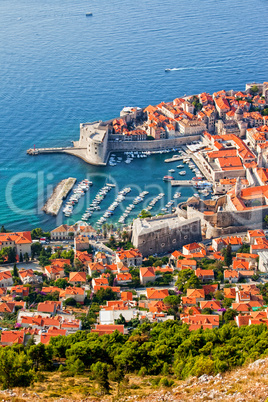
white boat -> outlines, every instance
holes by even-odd
[[[186,175],[186,171],[182,171],[178,173],[181,175]]]

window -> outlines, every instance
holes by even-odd
[[[174,245],[176,243],[176,239],[173,239],[172,242]]]
[[[165,245],[165,243],[161,243],[161,247],[164,247]]]

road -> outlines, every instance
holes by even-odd
[[[41,265],[40,267],[38,261],[31,261],[28,263],[23,262],[21,263],[16,263],[18,270],[25,269],[33,269],[33,271],[43,272]],[[14,264],[13,262],[13,264],[1,265],[0,268],[0,272],[6,271],[9,270],[13,270]]]

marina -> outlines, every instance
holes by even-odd
[[[74,189],[73,187],[72,193],[70,197],[63,208],[62,212],[63,212],[66,217],[70,217],[71,216],[73,212],[74,204],[78,203],[81,197],[85,195],[85,194],[89,189],[89,188],[93,183],[87,179],[83,179]]]
[[[106,224],[121,225],[127,225],[144,210],[149,212],[153,215],[170,213],[175,210],[177,203],[195,194],[201,197],[208,197],[211,193],[210,183],[206,181],[194,161],[191,154],[186,154],[184,149],[175,149],[158,152],[143,152],[137,151],[115,152],[111,153],[105,170],[106,172],[102,180],[98,179],[99,174],[93,178],[94,174],[78,183],[68,198],[63,209],[63,216],[67,223],[80,221],[98,228]],[[165,156],[166,152],[173,152],[175,156],[170,158],[173,162],[165,175],[160,178],[157,172],[165,172]],[[153,172],[153,183],[148,180],[148,176],[145,172],[150,170]],[[182,164],[177,165],[177,157],[183,154]],[[175,175],[186,176],[185,180],[177,180]],[[162,190],[157,192],[150,187],[161,186]],[[130,184],[121,187],[122,181]],[[89,186],[93,184],[92,190],[88,192]],[[180,191],[174,191],[175,187],[180,187]],[[123,168],[124,176],[120,175]],[[134,172],[140,171],[139,176]],[[98,167],[91,170],[99,170]],[[150,199],[146,201],[149,194]]]

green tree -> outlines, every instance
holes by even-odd
[[[21,251],[19,257],[19,262],[23,262],[23,256]]]
[[[172,295],[165,297],[163,300],[164,304],[170,307],[175,309],[178,308],[179,305],[181,301],[181,297],[176,295]]]
[[[0,256],[6,258],[8,263],[12,263],[16,262],[16,253],[15,248],[11,247],[4,247],[0,252]]]
[[[3,224],[1,227],[0,233],[1,232],[2,233],[6,233],[7,232]]]
[[[76,271],[80,272],[84,271],[85,267],[81,261],[77,258],[75,258],[74,261],[74,266]]]
[[[13,277],[19,277],[19,274],[18,269],[16,264],[15,262],[13,269]]]
[[[40,343],[36,345],[33,345],[29,348],[28,353],[29,358],[31,359],[36,370],[38,371],[40,367],[44,369],[48,369],[52,364],[52,348],[48,347],[41,343]]]
[[[229,267],[232,263],[232,248],[230,244],[228,244],[226,248],[225,254],[224,257],[224,261],[225,265]]]
[[[26,252],[24,255],[24,260],[27,264],[29,261],[29,254]]]
[[[60,278],[55,281],[55,286],[59,288],[64,289],[68,286],[68,282],[67,280],[63,278]]]
[[[257,85],[253,85],[250,89],[251,93],[255,95],[256,94],[259,92],[258,86]]]
[[[119,317],[116,321],[115,319],[115,324],[118,325],[126,325],[126,321],[123,315],[121,313]]]
[[[65,306],[72,306],[76,307],[77,305],[76,300],[73,298],[69,298],[67,299],[63,302],[64,307]]]
[[[139,213],[138,217],[142,219],[147,218],[148,218],[152,217],[152,214],[148,211],[144,209]]]
[[[107,363],[103,363],[99,361],[91,366],[91,370],[93,377],[98,384],[102,393],[107,394],[110,392],[110,386],[108,378],[108,367]]]
[[[42,248],[42,247],[41,243],[37,242],[38,243],[33,243],[31,246],[31,250],[32,258],[33,260],[35,256],[39,256],[41,252]]]
[[[106,287],[108,288],[102,288],[96,292],[93,297],[93,302],[101,305],[105,303],[106,301],[111,300],[117,300],[118,298],[116,293],[112,291],[111,287]]]
[[[66,361],[66,367],[69,372],[73,375],[81,374],[84,372],[85,368],[85,366],[83,362],[78,358],[75,357],[77,356],[70,356]]]
[[[225,324],[226,323],[227,323],[233,320],[234,320],[235,316],[239,314],[234,310],[230,309],[226,310],[226,311],[223,316]]]
[[[27,356],[24,352],[20,352],[16,353],[14,349],[8,348],[0,348],[0,381],[3,385],[3,389],[9,389],[15,387],[26,387],[33,383],[35,379],[35,374],[31,367],[32,366],[32,362]]]

